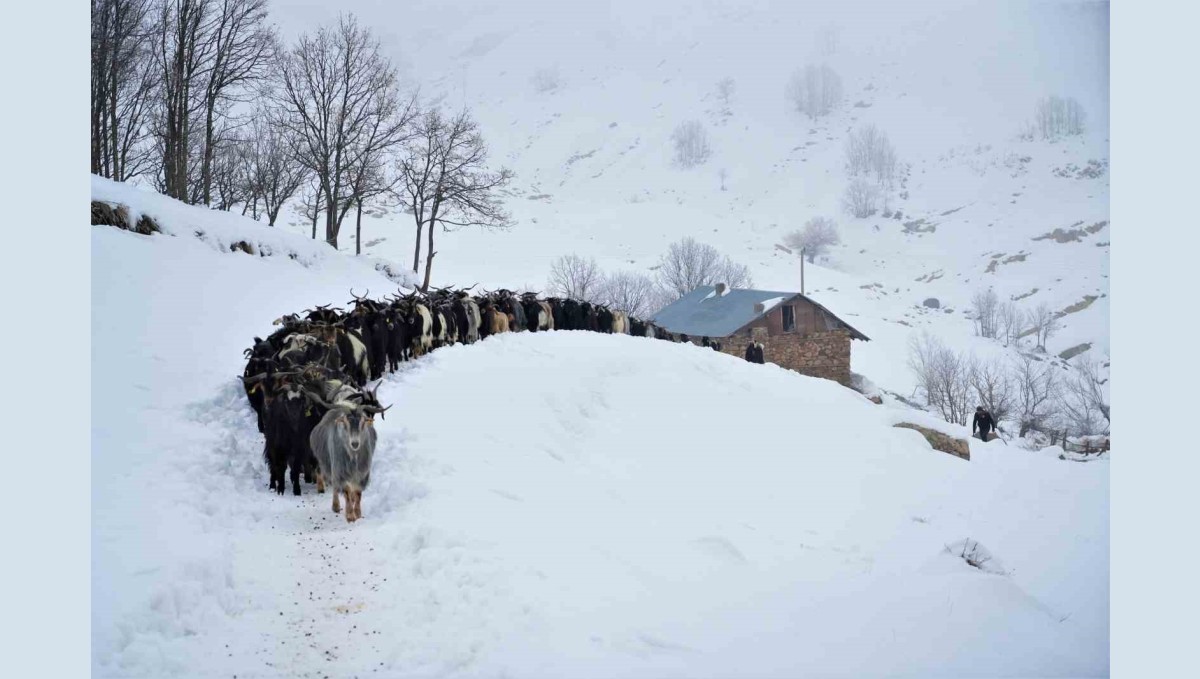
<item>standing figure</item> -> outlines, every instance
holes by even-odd
[[[991,414],[981,406],[977,406],[973,421],[972,429],[973,435],[977,430],[981,440],[985,442],[989,440],[989,434],[996,424]]]

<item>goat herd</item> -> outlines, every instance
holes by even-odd
[[[322,494],[327,484],[333,489],[333,512],[340,512],[339,495],[346,497],[346,518],[350,523],[361,517],[361,494],[368,484],[376,437],[372,420],[386,411],[366,384],[406,362],[443,346],[473,343],[496,333],[527,331],[578,330],[636,335],[671,340],[676,338],[660,328],[603,305],[552,297],[540,300],[536,293],[517,294],[505,289],[473,296],[469,289],[442,288],[428,293],[415,292],[378,301],[352,293],[351,311],[343,313],[326,305],[307,310],[304,316],[289,314],[273,321],[280,328],[245,351],[248,361],[242,378],[247,397],[257,416],[258,428],[265,438],[264,455],[270,474],[269,488],[282,495],[285,490],[285,474],[289,469],[293,494],[301,495],[300,474]]]

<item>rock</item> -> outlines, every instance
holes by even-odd
[[[936,309],[940,309],[940,301],[936,298],[931,298],[924,299],[923,306],[929,308]]]
[[[868,398],[873,403],[881,405],[883,402],[881,397],[877,395],[875,395]]]
[[[900,428],[911,429],[920,432],[933,449],[959,457],[966,460],[970,459],[969,441],[962,439],[957,439],[949,435],[911,423],[901,423],[893,426]]]

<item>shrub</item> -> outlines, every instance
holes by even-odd
[[[869,217],[877,212],[881,192],[876,185],[860,178],[854,178],[847,186],[843,195],[842,204],[846,212],[857,218]]]
[[[711,149],[704,126],[699,121],[689,121],[679,125],[672,134],[672,140],[674,147],[674,163],[683,168],[690,168],[705,163],[711,155]]]
[[[807,221],[803,230],[793,231],[784,237],[784,245],[794,250],[801,250],[809,262],[814,262],[817,257],[827,253],[831,246],[839,243],[840,239],[835,223],[832,219],[825,217],[815,217]]]
[[[1043,139],[1054,139],[1065,136],[1081,135],[1084,131],[1085,113],[1082,107],[1075,99],[1068,97],[1050,96],[1039,101],[1035,110],[1034,126],[1039,136]]]
[[[798,112],[807,114],[811,119],[827,115],[842,101],[842,84],[840,76],[825,63],[820,66],[808,65],[804,69],[795,71],[790,78],[786,87],[786,95]]]

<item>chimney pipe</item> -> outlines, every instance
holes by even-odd
[[[762,314],[765,310],[765,305],[762,303],[755,303],[754,310],[756,314]]]
[[[727,287],[725,283],[716,283],[715,288],[716,296],[720,297],[724,295]]]

